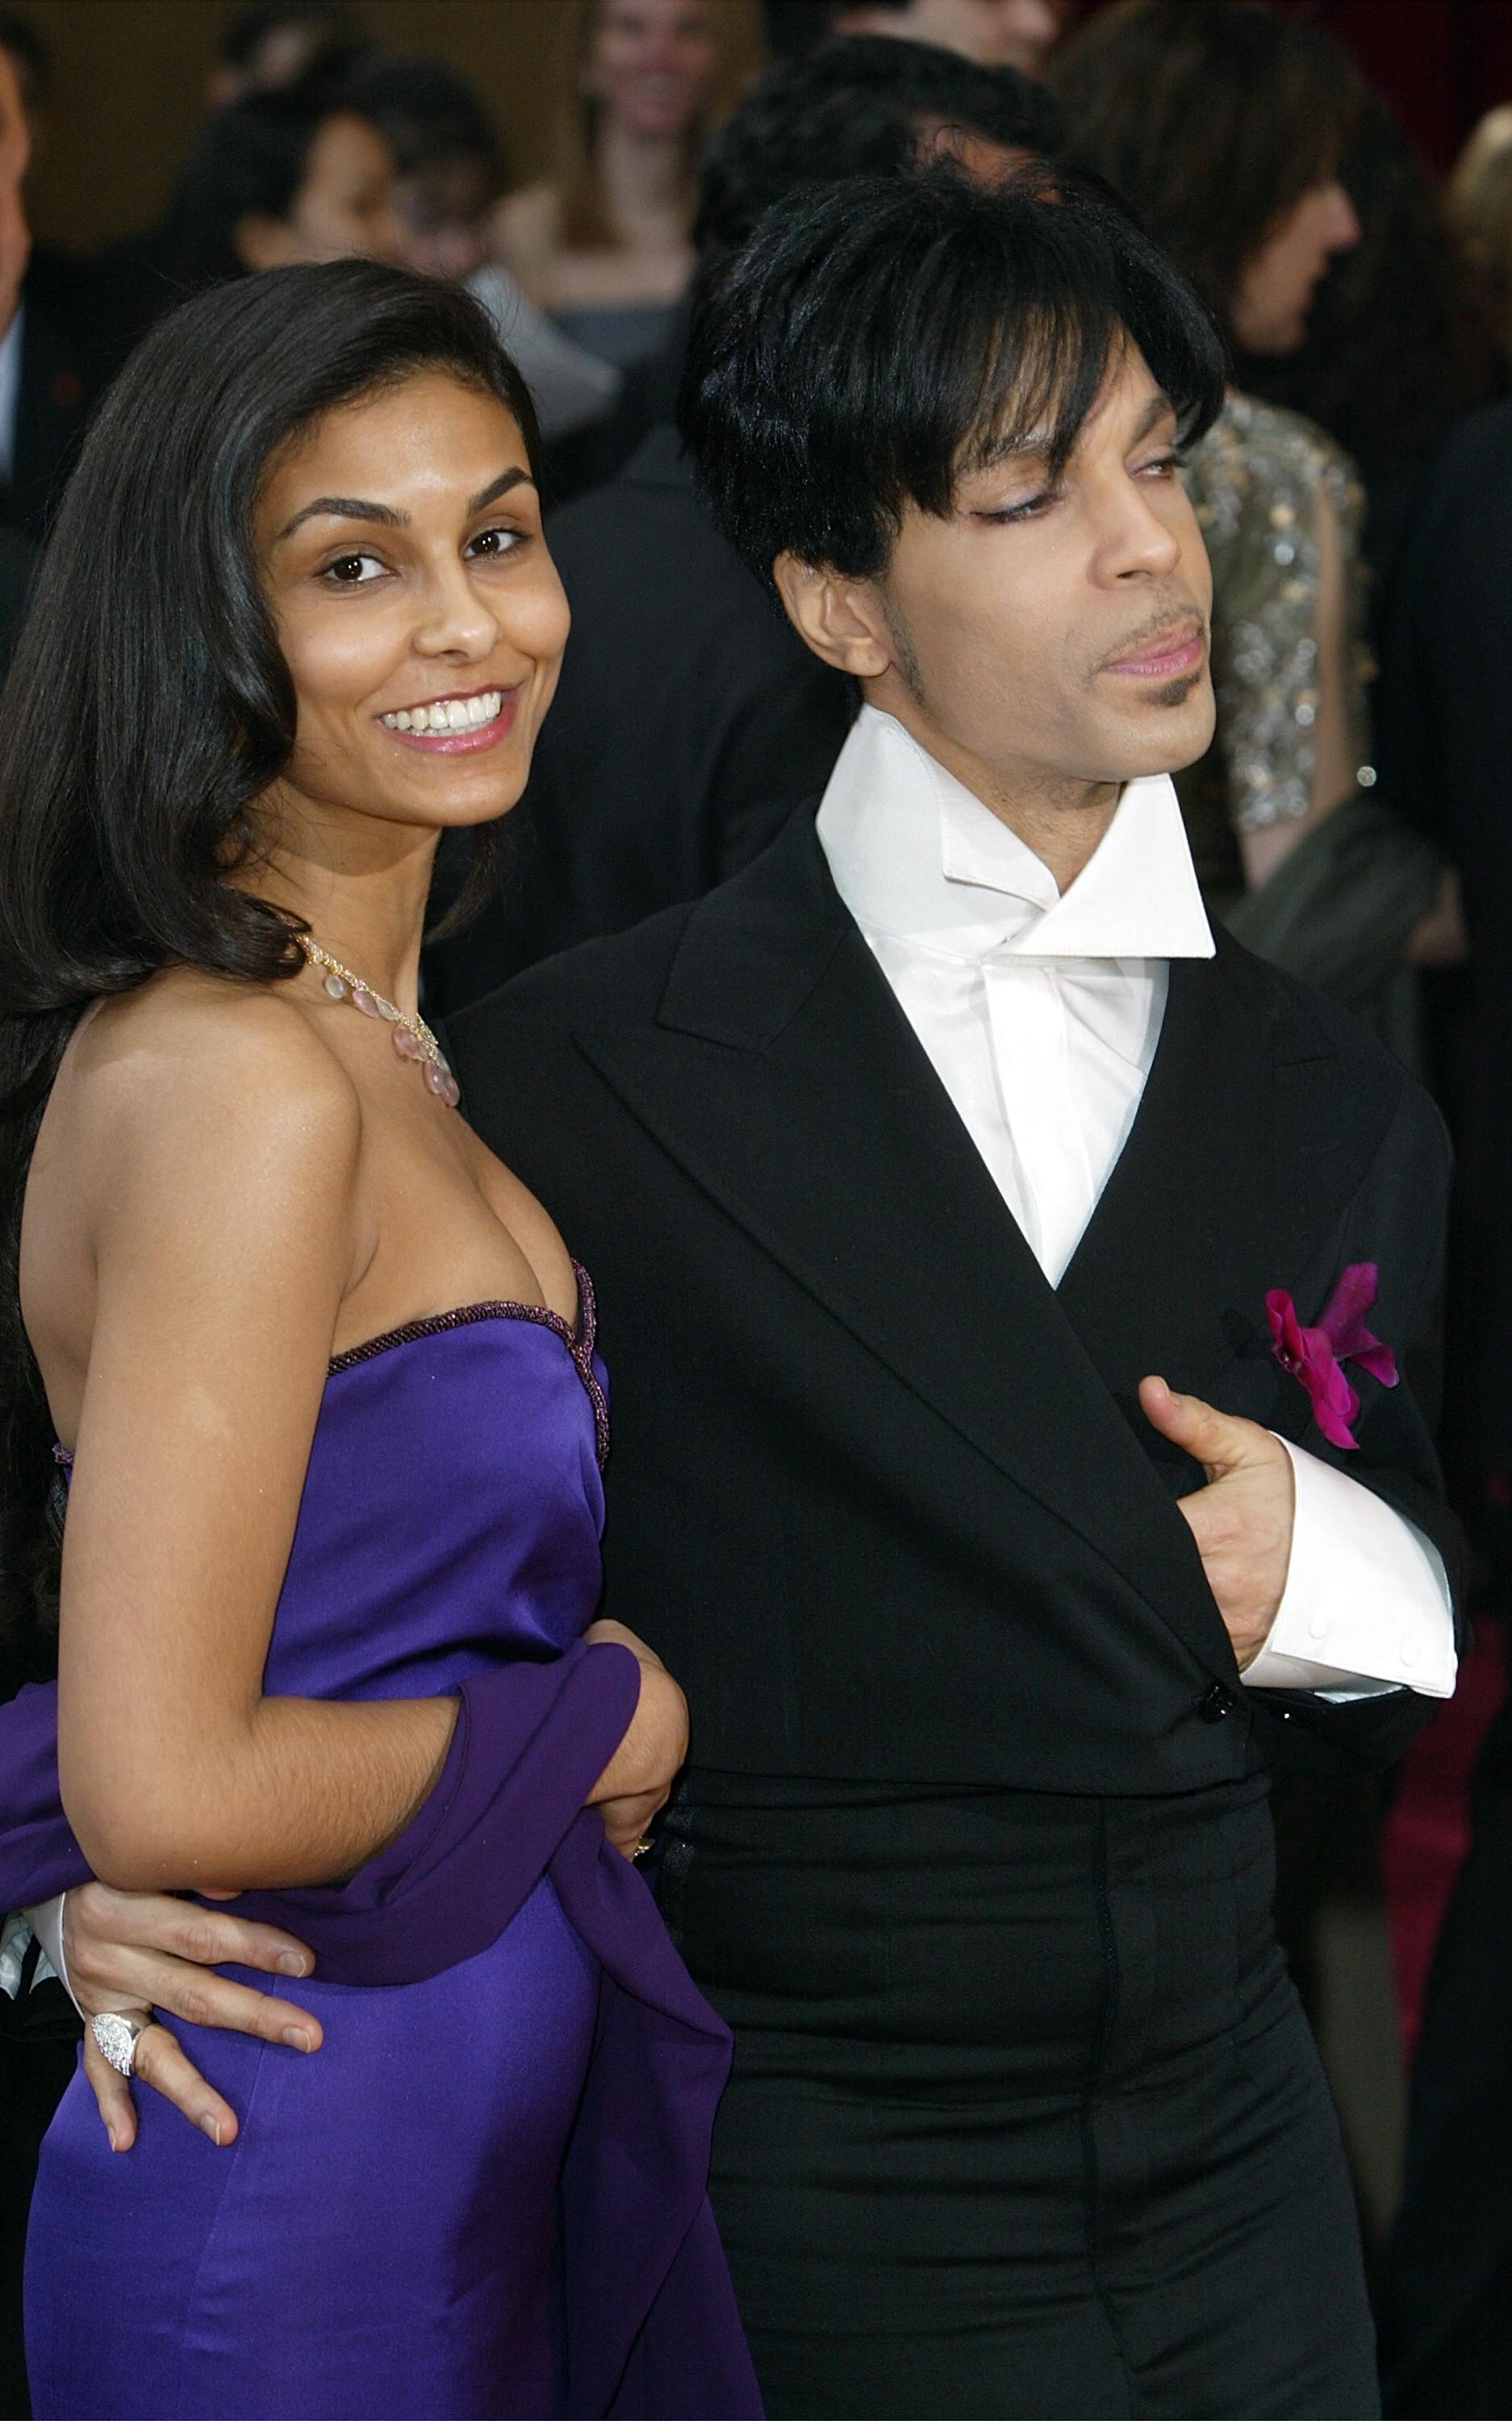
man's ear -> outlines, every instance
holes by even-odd
[[[872,584],[845,577],[827,567],[810,565],[787,551],[773,561],[772,576],[787,617],[803,642],[825,663],[860,679],[875,679],[887,671],[893,661],[893,649],[880,601]]]

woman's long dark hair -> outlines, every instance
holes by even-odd
[[[44,1649],[56,1564],[47,1519],[53,1436],[39,1374],[21,1322],[18,1284],[21,1212],[35,1136],[64,1048],[83,1010],[100,996],[127,992],[170,962],[258,983],[290,977],[303,963],[290,919],[227,879],[257,857],[256,801],[288,761],[297,704],[258,578],[252,531],[254,507],[273,454],[324,413],[436,367],[498,398],[520,424],[534,470],[540,444],[529,394],[481,309],[462,290],[377,264],[350,261],[253,274],[201,295],[161,322],[130,361],[101,409],[63,501],[0,708],[0,1640]],[[489,888],[500,827],[483,827],[459,914]]]
[[[1358,121],[1364,87],[1348,55],[1322,26],[1280,15],[1253,0],[1119,0],[1085,22],[1051,63],[1047,80],[1064,108],[1070,157],[1113,186],[1187,275],[1231,340],[1230,315],[1243,272],[1281,219],[1306,191],[1334,176]]]

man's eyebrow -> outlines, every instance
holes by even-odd
[[[1041,425],[1025,431],[1006,434],[989,440],[972,453],[968,466],[970,473],[988,473],[1006,461],[1047,460],[1051,451],[1052,432]],[[1150,396],[1130,437],[1129,444],[1138,445],[1163,418],[1176,416],[1176,405],[1161,390]]]
[[[989,472],[1007,460],[1048,459],[1052,434],[1041,426],[1024,432],[1001,435],[986,440],[979,447],[973,449],[967,468],[973,473]]]
[[[1131,434],[1130,443],[1136,444],[1148,435],[1162,419],[1177,416],[1175,405],[1170,398],[1161,391],[1157,391],[1148,400]]]
[[[320,496],[304,505],[275,535],[275,543],[286,539],[310,519],[323,516],[361,522],[391,528],[409,526],[410,515],[373,500],[335,496]],[[535,485],[528,471],[514,465],[498,476],[468,501],[467,514],[476,513],[520,484]]]

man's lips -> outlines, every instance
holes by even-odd
[[[1173,679],[1198,669],[1204,660],[1205,639],[1201,625],[1189,619],[1159,634],[1128,654],[1105,664],[1101,669],[1107,673],[1138,679]]]

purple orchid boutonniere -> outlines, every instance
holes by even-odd
[[[1395,1387],[1399,1376],[1394,1352],[1370,1333],[1364,1319],[1377,1299],[1380,1265],[1366,1262],[1346,1266],[1316,1326],[1302,1325],[1290,1293],[1275,1289],[1267,1293],[1266,1308],[1275,1359],[1307,1390],[1316,1420],[1324,1436],[1337,1447],[1353,1450],[1358,1446],[1350,1426],[1359,1413],[1359,1398],[1345,1375],[1345,1364],[1354,1362],[1385,1387]]]

